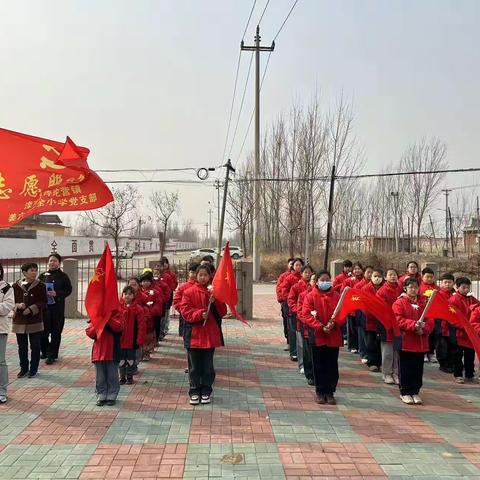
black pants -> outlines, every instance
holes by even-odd
[[[339,347],[317,346],[311,346],[312,354],[313,368],[316,393],[320,395],[333,394],[336,390],[339,378],[338,360],[339,354]]]
[[[475,350],[467,347],[463,347],[456,345],[453,353],[454,363],[454,377],[462,377],[464,371],[466,378],[474,378],[474,370]]]
[[[40,343],[42,335],[42,332],[34,332],[36,333],[24,334],[16,334],[20,364],[20,369],[24,372],[29,371],[33,374],[37,373],[40,359]],[[28,350],[29,344],[30,342],[30,348],[31,354],[29,363]]]
[[[290,356],[297,356],[296,333],[296,324],[297,320],[296,315],[297,314],[293,313],[288,316],[288,338],[289,350]]]
[[[121,376],[133,376],[134,368],[135,370],[136,349],[132,348],[128,349],[121,349],[121,353],[119,365],[119,371]]]
[[[349,350],[358,350],[359,346],[358,337],[358,330],[356,324],[356,318],[353,316],[347,316],[347,345]]]
[[[288,304],[286,301],[282,301],[284,302],[281,302],[281,311],[283,322],[284,335],[288,344],[289,339],[288,332],[288,313],[289,311]]]
[[[423,380],[424,358],[424,352],[415,352],[399,351],[400,366],[399,370],[400,384],[399,386],[401,395],[414,395],[418,394],[422,386]]]
[[[212,388],[215,378],[214,362],[213,364],[215,348],[208,349],[190,348],[188,350],[188,363],[190,386],[189,395],[210,395],[212,392]]]
[[[183,315],[179,315],[179,320],[178,333],[180,337],[183,337],[184,331],[184,324],[185,322],[182,316]]]
[[[156,316],[154,317],[153,317],[155,333],[155,337],[157,342],[158,342],[161,335],[161,318],[163,317]]]
[[[43,356],[53,359],[57,359],[61,342],[61,338],[65,322],[64,312],[58,310],[55,305],[47,307],[44,317],[44,330],[41,339],[41,351]]]
[[[381,367],[381,352],[380,341],[376,332],[374,331],[365,331],[366,354],[367,362],[367,366],[374,366]]]
[[[429,354],[434,354],[435,352],[436,341],[436,337],[435,330],[434,330],[430,333],[429,338]]]
[[[456,346],[452,344],[448,337],[443,336],[437,333],[436,336],[436,344],[435,348],[436,352],[436,356],[439,363],[440,367],[445,368],[453,368],[454,364],[453,354]]]
[[[313,368],[312,353],[312,348],[310,344],[308,339],[304,337],[303,340],[303,362],[304,374],[307,380],[313,380],[314,378]]]

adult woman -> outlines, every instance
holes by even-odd
[[[44,318],[44,329],[41,341],[41,357],[46,359],[46,364],[51,364],[58,359],[58,355],[61,342],[61,335],[63,331],[65,320],[65,298],[71,294],[72,288],[69,277],[60,268],[62,257],[57,253],[52,253],[48,259],[48,271],[39,275],[39,280],[46,284],[47,292],[47,307]]]
[[[15,307],[12,325],[12,332],[16,333],[20,363],[20,371],[16,377],[21,378],[27,376],[31,378],[36,376],[40,358],[40,342],[42,333],[44,328],[43,323],[43,311],[47,303],[47,296],[45,284],[37,279],[38,267],[37,263],[26,263],[21,266],[21,270],[24,278],[16,282],[13,287],[14,291]],[[28,350],[29,342],[31,352],[30,363],[28,356]]]
[[[0,404],[5,403],[7,399],[8,369],[6,361],[6,350],[7,338],[9,330],[9,316],[15,305],[13,290],[9,284],[4,281],[4,272],[3,267],[0,263]]]

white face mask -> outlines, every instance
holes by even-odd
[[[371,280],[374,285],[380,285],[382,283],[383,279],[382,277],[372,277],[372,279]]]

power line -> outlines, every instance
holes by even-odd
[[[98,173],[106,173],[129,172],[142,172],[140,173],[147,172],[169,172],[176,171],[174,172],[185,171],[197,171],[199,168],[191,167],[184,168],[168,168],[146,169],[100,169],[94,170]]]
[[[291,14],[298,2],[298,0],[295,0],[291,8],[276,34],[273,40],[275,43],[275,41],[279,35],[287,21]]]
[[[244,103],[249,80],[250,76],[252,63],[253,61],[254,53],[252,52],[251,56],[247,75],[243,92],[241,103],[240,105],[238,114],[235,128],[228,156],[230,157],[234,144],[236,137],[237,132],[240,119],[243,108]]]
[[[119,184],[130,183],[134,184],[145,183],[161,183],[178,185],[201,186],[206,186],[211,187],[215,185],[214,182],[209,181],[185,180],[132,180],[102,180],[108,184]]]
[[[256,3],[256,0],[254,0],[246,25],[242,36],[242,40],[244,40],[245,35],[249,25]]]
[[[263,10],[259,20],[257,24],[260,25],[261,22],[268,6],[270,2],[270,0],[267,0],[266,4]]]

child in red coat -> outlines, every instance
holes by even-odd
[[[307,380],[308,385],[313,386],[314,382],[312,355],[311,346],[309,342],[309,332],[308,328],[303,321],[303,305],[306,297],[316,285],[316,276],[314,273],[310,278],[309,286],[299,294],[297,305],[297,325],[303,337],[303,373]]]
[[[454,361],[453,356],[455,345],[451,342],[448,327],[448,323],[444,320],[435,319],[435,333],[436,341],[435,348],[437,361],[439,362],[439,370],[443,372],[452,374]],[[437,293],[444,297],[448,301],[455,292],[454,288],[455,280],[453,273],[445,273],[440,278],[440,289]]]
[[[191,405],[209,404],[211,400],[212,388],[215,377],[215,372],[213,360],[215,348],[225,345],[222,330],[222,319],[228,311],[225,304],[216,300],[209,287],[212,277],[211,270],[208,265],[202,265],[197,268],[196,275],[196,283],[184,292],[180,307],[180,311],[186,323],[184,333],[184,344],[188,354],[188,366],[190,383],[189,396]]]
[[[184,320],[179,309],[181,304],[184,292],[196,283],[196,271],[200,264],[194,262],[189,265],[188,272],[188,280],[177,288],[174,294],[173,301],[173,306],[179,314],[179,327],[178,331],[180,337],[183,337],[185,320]]]
[[[336,401],[334,397],[339,378],[338,362],[339,348],[344,344],[340,324],[331,318],[341,295],[332,288],[331,276],[328,271],[322,270],[317,275],[317,285],[304,299],[302,311],[302,319],[309,328],[316,393],[315,401],[320,404],[336,405]]]
[[[454,359],[454,378],[457,383],[462,384],[466,382],[471,383],[477,383],[474,374],[475,351],[471,342],[467,334],[463,328],[456,328],[450,325],[451,338],[455,346],[453,355]],[[480,302],[470,294],[471,284],[471,280],[466,277],[458,277],[455,282],[457,289],[456,293],[451,296],[449,302],[461,311],[466,318],[470,321],[471,313]]]
[[[423,381],[424,355],[429,349],[429,335],[434,329],[434,319],[421,319],[426,303],[426,297],[418,295],[419,289],[418,281],[414,278],[407,278],[404,282],[405,294],[400,296],[394,303],[392,309],[397,319],[400,328],[401,338],[401,344],[399,349],[400,369],[400,399],[407,404],[423,404],[419,394]]]
[[[281,305],[281,312],[283,323],[284,334],[288,346],[288,308],[287,299],[283,298],[283,294],[280,289],[283,282],[287,275],[293,271],[293,266],[294,258],[289,258],[287,262],[287,270],[280,275],[277,280],[276,289],[276,295],[278,303]],[[288,348],[285,350],[288,351]]]
[[[100,338],[97,338],[97,333],[95,327],[90,323],[86,329],[87,336],[93,339],[94,343],[92,349],[92,362],[94,363],[96,372],[96,380],[97,406],[102,406],[106,404],[110,406],[114,406],[120,389],[119,378],[120,344],[120,335],[123,329],[123,325],[122,318],[119,312],[114,312],[105,326]]]
[[[121,345],[121,355],[119,367],[120,373],[120,384],[133,384],[133,375],[135,366],[136,350],[142,346],[146,328],[145,327],[143,308],[139,303],[135,301],[136,296],[134,289],[130,286],[125,286],[122,292],[121,313],[123,324],[123,330],[120,341]]]

